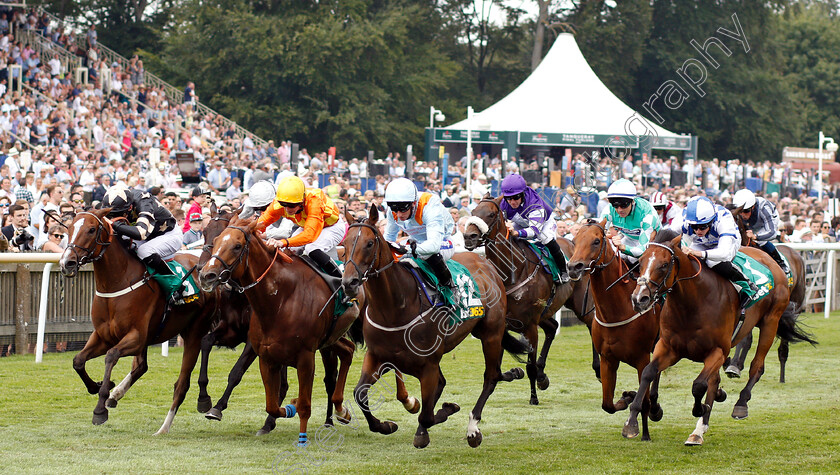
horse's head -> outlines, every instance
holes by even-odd
[[[635,311],[642,313],[647,312],[654,304],[661,291],[665,291],[671,287],[676,276],[676,272],[673,272],[675,265],[683,254],[680,245],[682,234],[670,229],[663,229],[658,232],[654,231],[646,249],[639,259],[640,266],[639,270],[640,276],[637,280],[637,285],[632,294],[631,298]]]
[[[247,219],[238,219],[238,213],[234,213],[231,218],[230,225],[222,230],[214,239],[209,260],[201,269],[199,276],[202,289],[209,292],[213,290],[218,284],[227,282],[232,278],[237,279],[241,277],[247,265],[247,258],[251,241],[258,238],[254,233],[258,221]]]
[[[501,210],[499,206],[502,198],[493,199],[489,196],[485,196],[476,207],[473,211],[465,226],[464,236],[465,246],[468,250],[472,250],[485,244],[488,239],[494,239],[499,234],[504,233],[505,225]]]
[[[111,232],[111,225],[104,219],[111,208],[77,213],[75,219],[68,230],[70,236],[67,248],[62,253],[59,263],[62,274],[68,277],[73,277],[84,264],[100,259],[110,244]]]
[[[211,219],[205,227],[202,232],[205,244],[202,248],[202,252],[198,264],[201,269],[209,260],[211,256],[214,241],[230,223],[231,219],[239,214],[232,212],[225,212],[219,213],[214,203],[211,203],[210,209]]]
[[[394,262],[394,258],[390,251],[390,247],[376,227],[380,217],[376,207],[371,207],[370,213],[366,222],[351,222],[350,226],[342,244],[345,250],[345,269],[342,280],[343,287],[348,296],[352,298],[356,297],[362,284],[370,277],[375,275],[385,267]]]
[[[607,263],[610,256],[614,257],[614,254],[606,236],[606,218],[599,222],[595,220],[590,219],[581,227],[574,239],[574,251],[568,263],[568,272],[571,279],[575,280],[579,280],[584,272],[592,270]]]

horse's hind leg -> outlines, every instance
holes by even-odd
[[[778,350],[778,356],[780,364],[780,383],[785,383],[785,368],[789,353],[789,341],[781,338]]]
[[[207,413],[212,407],[212,400],[207,390],[209,380],[208,375],[209,357],[212,347],[216,340],[216,336],[214,332],[210,332],[203,337],[201,341],[201,357],[198,380],[199,393],[197,403],[197,409],[199,413]]]
[[[492,393],[493,393],[501,375],[501,363],[503,352],[500,341],[496,338],[482,340],[485,363],[484,379],[482,391],[473,409],[470,413],[467,431],[467,436],[468,444],[473,448],[478,447],[481,443],[483,438],[478,425],[481,419],[484,406]]]
[[[528,377],[530,385],[530,399],[529,403],[532,405],[538,405],[539,401],[536,390],[536,382],[538,375],[537,359],[538,337],[537,325],[535,323],[528,326],[524,334],[530,345],[531,349],[527,356],[526,373]]]
[[[759,334],[759,340],[755,355],[750,365],[749,378],[748,382],[741,392],[739,399],[736,403],[731,416],[736,419],[745,419],[748,415],[748,402],[751,398],[751,390],[764,373],[765,358],[775,339],[776,328],[775,324],[772,329],[766,322],[762,322]]]
[[[544,342],[540,352],[540,355],[537,361],[537,385],[540,390],[547,390],[550,384],[550,380],[544,371],[546,366],[547,357],[554,339],[555,339],[559,324],[552,316],[542,320],[540,323],[540,327],[544,330],[545,336]]]
[[[395,370],[396,388],[396,394],[397,400],[401,402],[407,411],[412,414],[418,413],[420,409],[420,401],[416,398],[412,396],[409,396],[405,383],[403,373],[398,370]]]
[[[708,429],[710,415],[713,404],[718,397],[721,402],[726,398],[725,392],[719,389],[720,377],[720,369],[726,357],[722,348],[714,348],[704,360],[704,368],[695,380],[692,387],[692,391],[695,401],[692,411],[692,415],[699,418],[695,429],[686,441],[684,445],[703,445],[703,436]],[[701,402],[705,398],[705,402]]]
[[[651,387],[649,398],[650,400],[650,412],[649,414],[650,420],[656,422],[661,420],[663,416],[663,411],[661,406],[658,401],[659,394],[658,393],[661,373],[656,375],[656,376]]]
[[[212,420],[221,420],[223,416],[223,411],[227,408],[229,400],[235,387],[240,383],[245,373],[257,357],[257,354],[250,342],[246,342],[245,348],[229,373],[227,385],[223,394],[212,409],[206,412],[205,417]],[[285,395],[285,391],[279,401],[281,402]],[[282,380],[285,381],[285,372]]]
[[[358,406],[364,415],[372,432],[388,435],[396,431],[398,427],[396,423],[389,421],[382,422],[373,415],[369,398],[370,388],[376,383],[380,376],[381,365],[377,358],[372,355],[368,350],[365,355],[359,381],[354,391],[354,398]],[[374,401],[378,406],[382,401]]]
[[[106,402],[110,395],[110,391],[112,388],[110,381],[112,371],[121,356],[124,355],[141,352],[143,348],[140,336],[138,331],[133,330],[128,334],[115,346],[107,351],[105,359],[105,370],[103,380],[98,392],[99,398],[93,414],[93,425],[100,425],[107,421],[108,417],[108,410],[106,406]],[[108,384],[103,382],[109,382]]]
[[[142,350],[141,354],[135,356],[132,367],[132,369],[119,385],[118,385],[110,392],[110,396],[106,402],[107,407],[112,408],[117,406],[118,401],[122,399],[133,384],[148,370],[147,357],[147,347]]]
[[[85,368],[86,361],[100,356],[106,353],[107,349],[107,344],[100,338],[98,334],[94,331],[83,349],[73,358],[73,368],[78,374],[85,386],[89,394],[97,394],[102,384],[94,381],[88,374]]]
[[[333,407],[332,402],[336,389],[336,384],[338,369],[338,360],[335,347],[320,348],[321,357],[325,370],[324,381],[327,397],[326,419],[324,425],[329,426],[333,426]]]
[[[184,349],[179,376],[175,384],[172,404],[162,425],[155,435],[168,433],[177,411],[184,400],[189,388],[191,374],[196,364],[200,351],[201,339],[204,333],[201,328],[200,322],[184,336]]]
[[[728,365],[725,370],[726,375],[730,378],[739,378],[744,367],[747,354],[753,342],[752,332],[749,332],[738,344],[735,349],[734,353]]]

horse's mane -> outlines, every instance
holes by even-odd
[[[670,228],[664,228],[657,232],[654,238],[653,243],[667,243],[671,241],[682,234]]]

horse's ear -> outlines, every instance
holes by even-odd
[[[494,201],[499,207],[503,199],[503,196],[497,197]]]
[[[102,218],[106,216],[110,212],[112,208],[108,207],[110,208],[101,208],[97,210],[92,210],[92,213],[96,215],[98,218]]]
[[[379,214],[378,207],[376,206],[372,206],[370,210],[369,215],[367,222],[367,224],[368,224],[375,227],[377,223],[379,218]]]
[[[211,204],[209,210],[210,210],[211,218],[216,218],[218,215],[218,210],[214,201],[211,200]]]
[[[491,194],[488,191],[482,198],[482,200],[489,200],[493,198]]]
[[[652,231],[649,238],[649,242],[653,242],[655,237],[657,233],[656,230],[652,230]]]
[[[671,247],[676,250],[676,249],[680,249],[681,247],[682,234],[679,234],[671,240]]]
[[[354,224],[356,222],[355,217],[351,214],[345,209],[344,215],[346,222],[350,225]]]
[[[605,228],[607,224],[607,219],[606,217],[600,222],[600,226],[603,228]]]

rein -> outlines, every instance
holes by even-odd
[[[271,262],[261,276],[250,284],[243,286],[230,279],[233,270],[242,262],[243,256],[245,257],[245,267],[248,268],[249,256],[249,252],[251,233],[247,230],[241,227],[235,226],[227,226],[242,232],[245,237],[246,242],[239,254],[233,262],[229,264],[216,254],[212,255],[211,258],[216,258],[222,263],[223,269],[219,274],[218,281],[222,283],[227,283],[239,293],[243,293],[247,290],[252,288],[259,284],[268,273],[275,263],[278,256],[281,252],[278,248],[275,248],[275,252]]]
[[[106,251],[108,246],[110,246],[112,233],[109,229],[110,227],[96,215],[89,212],[83,211],[76,214],[78,215],[89,215],[94,217],[98,223],[94,246],[88,248],[80,246],[72,242],[68,244],[66,250],[71,250],[76,256],[80,267],[87,263],[95,262],[101,259]],[[109,238],[104,241],[100,239],[103,230]],[[100,247],[98,254],[91,258],[97,247]],[[83,256],[76,249],[86,251]]]
[[[693,275],[689,277],[679,278],[680,262],[677,258],[674,250],[670,247],[660,243],[651,242],[647,245],[660,247],[669,251],[671,256],[669,262],[668,268],[662,281],[658,283],[653,282],[645,277],[639,277],[637,280],[637,285],[643,285],[647,290],[653,294],[653,300],[663,299],[666,294],[670,293],[679,282],[696,278],[702,270],[702,265],[697,257],[689,254],[689,258],[693,258],[698,263],[698,271]],[[675,266],[676,268],[676,273],[674,273],[674,281],[662,292],[663,287],[672,273]],[[651,283],[656,284],[656,290],[651,288]]]
[[[376,257],[374,262],[362,273],[359,265],[352,260],[352,258],[348,259],[345,265],[352,264],[360,278],[362,284],[372,277],[376,277],[381,273],[393,265],[396,264],[397,260],[393,258],[388,264],[378,268],[376,263],[380,260],[380,239],[374,239],[375,244],[374,253]],[[355,227],[361,227],[369,229],[373,231],[375,236],[378,232],[376,228],[366,223],[353,223],[348,227],[348,231]],[[353,257],[358,241],[358,236],[354,241],[349,255]]]

